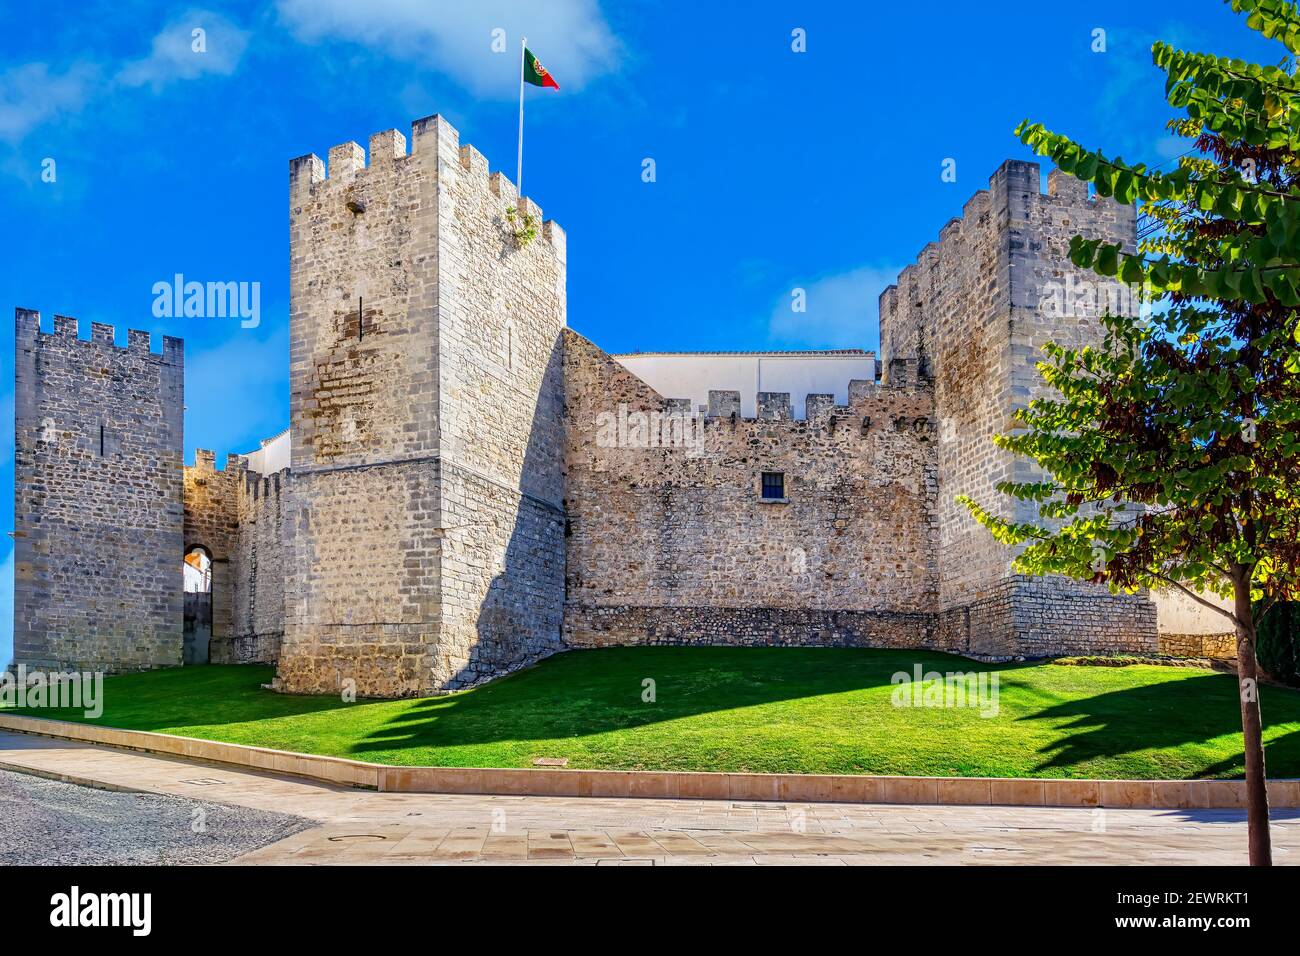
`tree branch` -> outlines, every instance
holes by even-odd
[[[1242,624],[1237,618],[1234,612],[1229,611],[1201,597],[1177,581],[1152,571],[1147,571],[1151,576],[1163,581],[1176,588],[1201,605],[1226,617],[1234,623],[1234,627]]]

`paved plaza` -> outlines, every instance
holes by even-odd
[[[1064,808],[925,806],[381,793],[22,734],[0,732],[0,769],[18,769],[75,784],[134,791],[311,821],[315,824],[281,838],[268,827],[265,845],[231,858],[230,862],[253,864],[579,864],[583,865],[944,864],[1246,864],[1245,815],[1237,810],[1104,810]],[[1278,864],[1300,863],[1300,811],[1274,811],[1274,854]],[[0,838],[8,845],[15,839],[13,818],[0,817]],[[212,815],[208,826],[220,826],[221,815]],[[107,814],[103,826],[118,825]]]

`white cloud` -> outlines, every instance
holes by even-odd
[[[620,48],[595,0],[547,0],[545,4],[523,0],[478,0],[474,2],[431,2],[424,0],[278,0],[280,15],[302,42],[336,39],[360,43],[409,62],[416,63],[449,75],[477,95],[508,96],[517,90],[519,73],[518,52],[520,35],[528,36],[528,46],[556,78],[562,89],[580,89],[595,77],[614,68]],[[492,31],[499,27],[507,33],[504,53],[492,51]]]
[[[176,80],[194,79],[206,74],[229,75],[234,72],[248,44],[249,33],[218,14],[204,10],[192,10],[169,22],[153,39],[151,52],[144,58],[127,63],[118,74],[117,81],[127,87],[149,85],[156,90]],[[203,31],[196,37],[195,31]]]
[[[1113,156],[1118,154],[1130,162],[1145,162],[1167,170],[1175,167],[1174,159],[1192,148],[1192,140],[1176,137],[1166,131],[1160,119],[1153,119],[1150,109],[1159,110],[1162,117],[1168,108],[1164,103],[1165,73],[1153,64],[1150,50],[1153,42],[1159,39],[1185,50],[1199,50],[1213,44],[1199,29],[1181,24],[1167,24],[1149,33],[1128,28],[1114,28],[1108,31],[1106,52],[1087,56],[1084,93],[1091,101],[1092,109],[1105,132],[1104,139],[1084,144]]]
[[[147,85],[155,92],[173,81],[195,79],[205,75],[229,75],[236,69],[248,44],[249,34],[220,15],[196,9],[172,21],[153,38],[149,55],[128,62],[116,71],[102,63],[77,63],[59,72],[43,62],[27,63],[0,73],[0,140],[16,143],[36,127],[78,113],[95,98],[120,87],[134,88]],[[205,30],[206,53],[194,52],[192,32],[196,27]]]
[[[99,73],[98,67],[88,64],[77,64],[62,72],[52,71],[47,63],[33,62],[9,69],[0,75],[0,139],[16,141],[40,124],[62,115],[80,110],[91,94]]]
[[[772,340],[789,347],[829,348],[868,347],[879,339],[878,296],[889,285],[895,283],[902,267],[865,267],[822,277],[808,284],[792,283],[791,290],[783,295],[772,310],[769,331]],[[806,312],[797,312],[792,309],[795,289],[803,289]]]

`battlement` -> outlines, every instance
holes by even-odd
[[[369,139],[369,165],[366,150],[353,140],[332,147],[328,152],[328,166],[314,153],[290,159],[290,206],[299,206],[309,199],[337,190],[344,192],[347,205],[355,216],[363,216],[370,203],[363,190],[370,179],[387,171],[403,175],[414,166],[441,176],[449,164],[456,163],[464,174],[482,182],[486,191],[503,203],[503,209],[513,207],[520,218],[531,217],[538,223],[537,237],[552,246],[562,258],[565,251],[565,232],[554,220],[545,220],[540,206],[527,196],[519,197],[516,185],[499,171],[491,171],[486,157],[472,145],[460,145],[460,133],[440,115],[436,114],[412,122],[411,151],[407,153],[407,138],[395,128],[373,134]]]
[[[1080,181],[1058,169],[1052,169],[1048,175],[1046,192],[1041,187],[1041,168],[1038,162],[1015,160],[1004,161],[989,179],[989,189],[976,191],[964,204],[961,216],[952,219],[940,230],[938,241],[927,243],[918,253],[914,262],[902,270],[896,283],[887,286],[879,296],[880,315],[892,314],[899,304],[899,296],[905,294],[917,282],[922,271],[937,265],[943,252],[962,240],[965,233],[984,223],[985,217],[995,212],[1007,218],[994,225],[1002,230],[1028,219],[1037,208],[1065,214],[1071,228],[1087,233],[1091,222],[1100,212],[1104,217],[1135,222],[1135,209],[1109,198],[1090,195],[1087,183]],[[1068,218],[1071,211],[1079,214],[1073,219]]]
[[[251,497],[255,501],[272,497],[279,498],[283,489],[287,488],[291,475],[291,470],[287,467],[276,472],[265,475],[249,470],[244,472],[244,494]]]
[[[838,405],[832,393],[809,393],[804,396],[805,422],[812,423],[837,415],[858,415],[870,412],[873,407],[881,404],[892,405],[898,397],[921,396],[922,405],[932,403],[933,386],[930,380],[920,375],[917,359],[894,360],[884,382],[861,379],[850,380],[848,405]],[[757,417],[750,418],[740,415],[740,392],[735,390],[711,390],[705,414],[706,419],[729,419],[739,422],[794,422],[792,395],[788,392],[757,392]],[[677,399],[665,399],[664,412],[689,412],[689,401]]]
[[[222,471],[233,472],[245,469],[247,464],[245,458],[239,454],[231,453],[227,454],[224,469],[216,469],[216,455],[214,451],[196,447],[194,455],[195,459],[194,464],[185,466],[188,469],[197,472],[208,472],[213,473]]]
[[[57,314],[53,316],[54,329],[51,334],[41,330],[41,315],[39,311],[15,308],[15,331],[17,347],[56,346],[74,348],[80,346],[114,349],[118,353],[142,353],[155,356],[165,364],[183,364],[183,338],[162,335],[162,353],[153,352],[151,332],[128,328],[126,348],[116,345],[116,329],[112,325],[95,322],[90,323],[90,339],[79,338],[80,326],[78,318]]]

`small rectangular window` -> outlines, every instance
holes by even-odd
[[[784,473],[764,472],[762,476],[762,499],[782,499],[786,497],[785,492]]]

